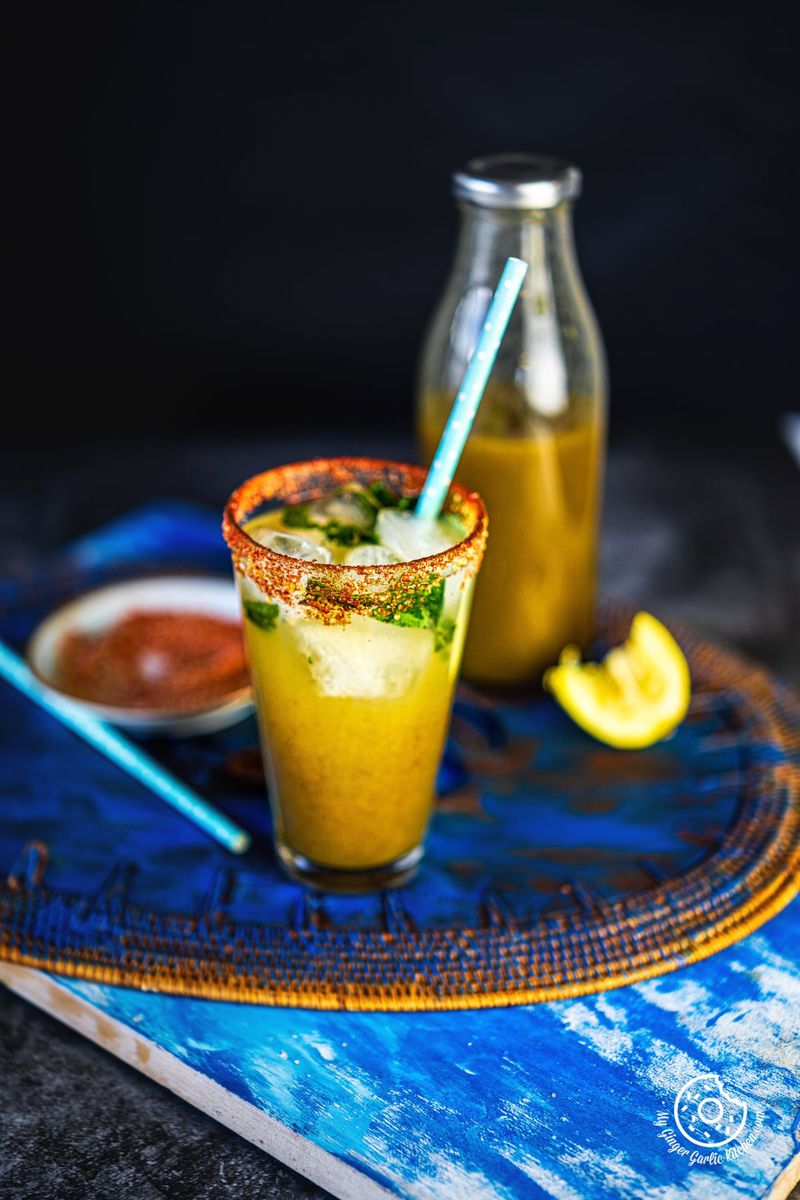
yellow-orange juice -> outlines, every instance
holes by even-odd
[[[476,591],[463,663],[465,677],[492,685],[515,685],[538,682],[544,669],[556,661],[567,642],[585,646],[591,635],[595,601],[597,545],[602,477],[604,431],[602,413],[597,405],[579,398],[572,401],[569,414],[560,423],[528,420],[518,429],[509,428],[507,394],[490,385],[475,427],[467,443],[458,470],[459,478],[482,494],[489,513],[491,535]],[[452,403],[452,395],[430,394],[422,399],[418,432],[425,459],[431,461]]]
[[[386,627],[366,616],[355,615],[349,624],[327,626],[313,620],[281,621],[269,632],[246,620],[245,625],[263,745],[268,755],[271,780],[279,802],[274,808],[277,839],[316,864],[347,870],[373,868],[400,858],[421,843],[431,814],[437,769],[443,747],[454,681],[449,652],[435,652],[433,631]]]

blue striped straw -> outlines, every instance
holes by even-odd
[[[506,263],[486,316],[482,330],[466,370],[462,383],[443,433],[415,510],[416,515],[422,519],[435,519],[439,515],[459,462],[504,335],[528,269],[528,263],[509,256]]]
[[[138,747],[106,724],[95,719],[71,704],[60,704],[38,680],[23,661],[0,641],[0,676],[146,786],[150,788],[175,809],[233,853],[240,854],[249,848],[251,841],[250,835],[158,765]]]

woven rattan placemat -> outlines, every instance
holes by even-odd
[[[251,721],[214,737],[150,744],[151,751],[256,834],[254,849],[243,861],[232,858],[5,684],[0,689],[4,805],[0,814],[0,957],[100,982],[255,1003],[354,1009],[438,1009],[527,1003],[590,992],[665,973],[737,941],[785,905],[800,885],[800,704],[791,692],[768,673],[682,629],[677,631],[693,670],[694,698],[688,719],[672,739],[648,751],[620,752],[603,748],[582,733],[546,698],[498,702],[462,689],[440,782],[441,796],[423,869],[405,889],[362,898],[316,896],[283,878],[272,860],[267,807],[261,787],[248,782],[245,766],[256,735]],[[103,578],[131,569],[131,540],[147,547],[148,564],[226,569],[224,549],[216,544],[215,518],[202,510],[150,508],[99,534]],[[28,583],[7,588],[0,632],[18,642],[43,607],[95,581],[99,569],[89,541]],[[625,629],[611,620],[603,634],[615,641]]]

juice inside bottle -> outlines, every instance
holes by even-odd
[[[509,385],[489,383],[476,426],[467,442],[458,471],[459,479],[482,494],[490,516],[490,537],[475,594],[463,662],[465,677],[489,684],[523,684],[538,680],[543,670],[557,660],[560,650],[570,641],[584,647],[591,637],[596,585],[596,557],[602,475],[604,434],[601,409],[589,401],[575,396],[561,422],[528,422],[525,428],[513,431],[514,404],[509,403]],[[443,393],[428,393],[420,407],[418,435],[426,462],[432,460],[454,396]]]

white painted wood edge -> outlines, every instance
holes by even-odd
[[[246,1102],[127,1026],[62,986],[55,978],[41,971],[0,961],[0,981],[15,993],[110,1052],[189,1103],[341,1200],[396,1200],[396,1195],[260,1110]],[[762,1196],[762,1200],[786,1200],[793,1188],[800,1180],[800,1157],[794,1156],[776,1180]]]
[[[341,1200],[396,1200],[396,1195],[254,1106],[229,1092],[219,1084],[59,984],[56,979],[36,969],[0,962],[0,981],[17,994],[113,1054],[203,1112]]]
[[[794,1187],[800,1182],[800,1153],[790,1161],[790,1162],[766,1194],[763,1200],[787,1200]]]

